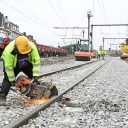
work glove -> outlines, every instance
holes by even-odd
[[[11,81],[11,86],[15,86],[15,81]]]
[[[38,81],[39,77],[37,76],[33,76],[32,81],[33,85],[37,85],[38,83]]]
[[[33,76],[32,81],[34,82],[38,82],[38,78],[39,80],[38,76]]]

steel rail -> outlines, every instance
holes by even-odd
[[[44,103],[40,105],[34,109],[32,110],[28,113],[22,117],[12,122],[5,127],[6,128],[20,128],[18,127],[25,125],[23,124],[27,124],[28,120],[37,116],[38,113],[48,107],[53,103],[56,101],[57,101],[65,94],[76,86],[89,77],[102,67],[107,63],[110,61],[108,59],[108,61],[104,63],[97,68],[93,71],[88,74],[79,81],[77,82],[73,85],[61,93],[57,96],[55,96],[50,99]]]
[[[99,61],[97,60],[93,61],[90,61],[86,63],[74,66],[62,69],[55,71],[44,74],[39,76],[39,78],[46,77],[44,76],[49,76],[60,72],[72,69],[77,68],[83,66],[87,64],[89,64]],[[10,90],[15,91],[15,89],[11,88],[10,89]],[[0,87],[1,89],[1,85]],[[0,84],[1,84],[1,83],[0,82]]]
[[[39,76],[39,78],[41,78],[45,76],[47,76],[58,73],[64,71],[76,68],[83,66],[87,64],[89,64],[99,61],[97,60],[93,61],[90,61],[86,63],[74,66],[62,69],[55,71],[54,71],[47,73],[44,74]],[[1,86],[0,85],[0,87],[1,87]]]
[[[74,66],[68,68],[62,69],[48,73],[41,75],[38,77],[41,78],[47,76],[48,76],[61,72],[72,69],[77,68],[83,66],[87,64],[89,64],[99,61],[97,60],[93,61],[91,61],[86,63]],[[11,88],[9,89],[15,92],[16,91],[15,88]],[[4,105],[7,106],[9,105]],[[0,87],[1,89],[1,85]]]
[[[47,76],[58,73],[64,71],[76,68],[83,66],[87,64],[93,63],[99,61],[97,60],[93,61],[91,61],[86,63],[74,66],[62,69],[48,73],[44,74],[39,76],[39,78],[41,78],[45,76]]]

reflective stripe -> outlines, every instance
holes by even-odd
[[[38,74],[40,73],[40,71],[34,70],[33,73]]]
[[[16,80],[15,79],[15,76],[8,76],[9,80],[12,79]]]
[[[33,66],[37,66],[36,67],[41,65],[39,64],[33,64]]]
[[[13,71],[13,69],[5,68],[6,71]]]

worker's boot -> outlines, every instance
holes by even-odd
[[[5,94],[0,91],[0,106],[3,105],[5,105],[6,101],[6,98]]]

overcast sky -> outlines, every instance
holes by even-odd
[[[92,11],[93,15],[93,17],[91,17],[91,24],[109,24],[115,23],[124,24],[128,23],[127,8],[128,4],[128,0],[0,0],[0,10],[5,16],[7,15],[9,20],[14,23],[18,25],[20,27],[20,31],[23,32],[25,31],[28,34],[32,34],[37,41],[38,43],[50,45],[55,46],[68,44],[69,40],[63,40],[60,38],[75,37],[80,37],[81,34],[82,36],[82,30],[60,30],[52,28],[54,27],[87,27],[88,23],[87,18],[87,11]],[[94,30],[94,48],[98,48],[101,43],[102,45],[102,38],[105,37],[127,37],[127,32],[128,27],[95,27]],[[105,47],[108,48],[111,42],[112,43],[119,43],[123,41],[124,40],[105,40]],[[87,31],[86,29],[85,37],[86,39],[87,37]]]

